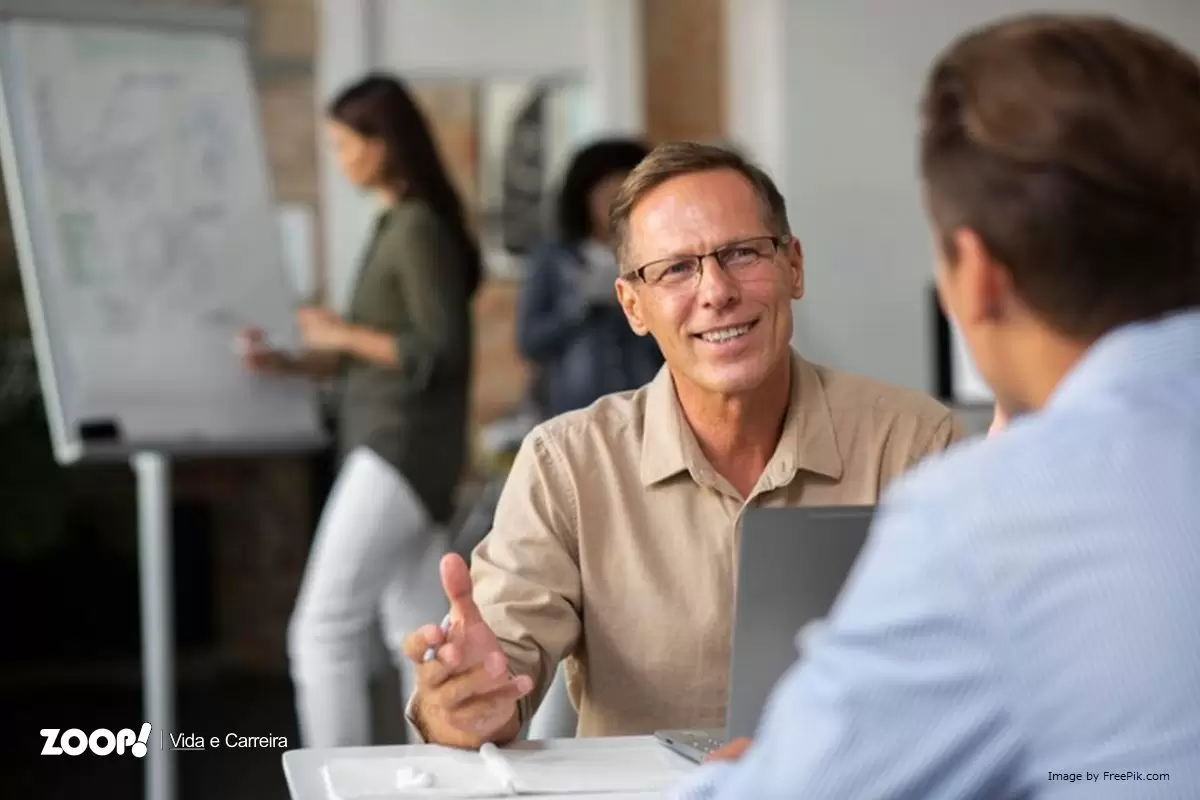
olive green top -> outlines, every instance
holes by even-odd
[[[472,344],[471,310],[464,253],[446,224],[423,202],[407,198],[381,214],[365,258],[347,316],[348,323],[394,334],[398,345],[398,367],[387,367],[352,358],[346,363],[340,414],[340,449],[344,455],[357,446],[368,446],[393,465],[410,484],[436,522],[446,522],[453,513],[453,499],[466,456]]]

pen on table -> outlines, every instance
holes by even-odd
[[[423,656],[423,662],[428,663],[436,658],[437,648],[428,647]],[[450,614],[447,614],[443,619],[440,625],[440,629],[444,637],[449,630],[451,619]]]

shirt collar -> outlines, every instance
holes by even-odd
[[[843,474],[843,461],[838,448],[832,417],[818,371],[793,350],[789,406],[780,440],[766,468],[777,486],[788,483],[800,469],[808,471],[838,480]],[[644,432],[640,464],[641,480],[645,486],[650,486],[685,471],[695,474],[711,468],[680,408],[669,368],[664,366],[648,387],[644,418]]]
[[[1200,310],[1194,309],[1175,313],[1155,320],[1128,324],[1107,333],[1090,347],[1060,382],[1052,394],[1047,407],[1069,405],[1106,387],[1131,380],[1149,380],[1187,368],[1200,368]]]

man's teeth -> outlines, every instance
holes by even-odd
[[[704,341],[712,343],[720,343],[741,337],[749,331],[751,327],[750,323],[744,325],[738,326],[710,332],[702,334],[701,337]]]

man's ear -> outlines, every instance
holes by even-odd
[[[955,288],[957,311],[961,324],[974,324],[994,322],[1004,317],[1014,297],[1012,279],[1009,269],[994,258],[976,232],[969,228],[959,228],[952,234],[956,259],[954,265],[948,265]]]
[[[618,278],[615,284],[618,301],[625,314],[631,328],[638,336],[645,336],[650,332],[643,315],[642,299],[632,281],[622,278]]]
[[[792,299],[801,300],[804,294],[804,275],[803,252],[800,242],[793,237],[788,245],[787,257],[791,275],[790,286]]]

